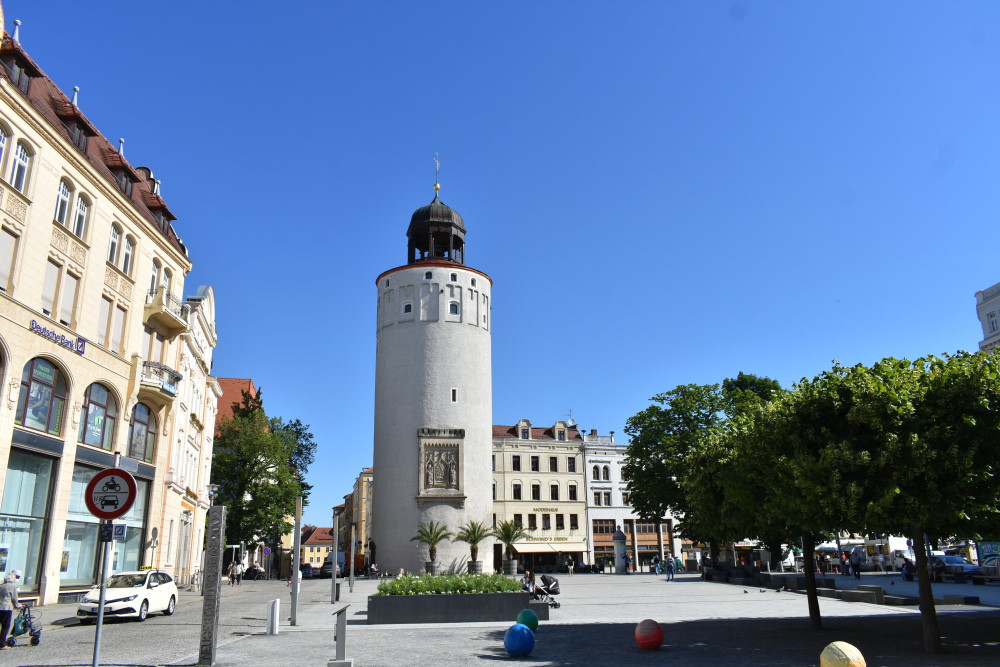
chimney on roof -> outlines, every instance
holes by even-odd
[[[119,156],[124,157],[124,147],[125,141],[123,138],[119,138],[119,142],[118,153]]]
[[[614,444],[614,437],[615,431],[610,431],[609,434],[610,432],[611,443]]]
[[[595,429],[591,429],[590,435],[592,436],[590,437],[596,437],[597,435],[597,430]]]
[[[153,194],[159,196],[160,194],[160,189],[161,181],[158,179],[154,179],[153,184]]]
[[[13,42],[19,44],[19,36],[21,21],[15,19],[13,22],[15,27],[12,37]]]
[[[74,107],[78,107],[78,94],[80,90],[80,86],[74,86],[72,90],[73,90],[73,94],[71,102]]]

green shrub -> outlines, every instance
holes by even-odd
[[[492,574],[454,574],[437,576],[429,575],[415,576],[409,575],[387,580],[379,584],[376,595],[460,594],[471,593],[490,593],[517,592],[521,590],[520,582],[498,573]]]

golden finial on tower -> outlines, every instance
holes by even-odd
[[[436,193],[440,190],[439,175],[440,168],[439,153],[436,152],[434,162],[435,160],[435,180],[434,189]]]

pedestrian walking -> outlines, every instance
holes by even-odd
[[[568,562],[568,572],[569,576],[573,576],[574,572],[574,561],[571,557]]]
[[[244,567],[242,562],[237,562],[235,572],[235,578],[237,586],[241,585],[241,581],[244,573]]]
[[[860,581],[861,577],[861,573],[862,559],[860,553],[856,552],[853,552],[850,560],[851,562],[851,569],[855,579]]]
[[[14,570],[4,577],[4,583],[0,585],[0,650],[7,648],[7,639],[12,623],[14,610],[24,607],[19,601],[17,592],[19,579],[21,574],[19,570]]]
[[[290,592],[293,596],[293,598],[299,594],[301,590],[302,574],[301,569],[297,569],[290,575],[286,585],[290,588]],[[293,577],[295,582],[295,588],[292,590]]]
[[[879,568],[882,573],[887,573],[886,564],[886,559],[884,553],[880,553],[878,556],[878,560]]]
[[[660,558],[659,554],[655,554],[653,558],[654,571],[656,575],[660,575]]]
[[[230,563],[227,573],[229,580],[229,586],[234,586],[236,578],[236,565],[235,561]]]
[[[630,572],[630,564],[631,560],[628,554],[626,553],[624,557],[624,571],[626,574]]]
[[[668,557],[665,564],[666,568],[667,581],[674,581],[675,575],[675,569],[674,558]]]

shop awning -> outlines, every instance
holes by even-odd
[[[570,553],[585,552],[589,550],[586,542],[518,542],[514,544],[514,549],[519,553]]]

